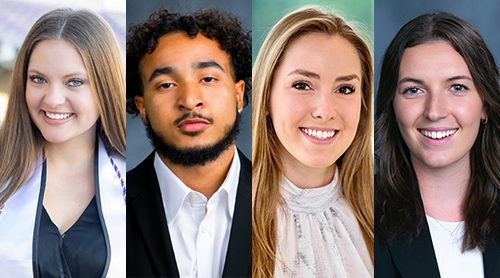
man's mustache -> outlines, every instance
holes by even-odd
[[[206,121],[210,124],[211,124],[213,123],[213,119],[209,117],[206,117],[198,113],[194,112],[191,111],[186,113],[179,118],[174,121],[174,125],[176,126],[181,122],[187,119],[193,119],[197,118],[202,119]]]

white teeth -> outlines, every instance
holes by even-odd
[[[59,114],[47,112],[45,112],[46,116],[51,119],[65,119],[71,116],[73,114],[71,113]]]
[[[308,135],[316,138],[321,140],[325,140],[330,138],[334,136],[335,135],[335,131],[318,131],[310,129],[307,129],[301,128],[302,131]]]
[[[440,139],[451,136],[452,135],[458,131],[458,129],[453,129],[455,130],[439,131],[433,131],[419,130],[423,135],[429,138],[436,139]]]

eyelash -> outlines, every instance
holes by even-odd
[[[38,84],[46,83],[46,80],[43,78],[37,75],[31,75],[33,76],[29,76],[29,78],[33,83]]]
[[[79,87],[85,83],[83,80],[76,78],[72,78],[74,79],[70,79],[67,84],[68,86],[74,88]],[[29,79],[35,84],[40,84],[47,83],[47,82],[43,77],[36,75],[32,75],[34,76],[29,76]],[[71,85],[71,83],[79,83],[75,85]]]
[[[69,80],[67,84],[69,84],[67,85],[74,88],[82,86],[85,82],[83,80],[79,79],[75,79],[77,78]],[[75,83],[73,82],[78,82],[78,85],[73,85],[75,86],[70,85],[70,83]]]
[[[454,91],[455,92],[462,92],[467,91],[470,89],[466,86],[461,84],[454,84],[450,86],[450,90]],[[403,94],[414,95],[418,94],[419,92],[423,92],[424,90],[420,88],[416,87],[410,87],[403,90]],[[414,89],[418,90],[418,91],[414,93],[410,93],[411,90],[415,90]],[[455,87],[460,87],[460,89],[456,90],[453,88],[457,88]]]
[[[311,86],[305,81],[297,81],[292,84],[292,88],[302,91],[310,90],[311,88]]]
[[[462,92],[467,91],[470,89],[466,86],[461,84],[454,84],[449,88],[452,90],[456,92]],[[454,90],[454,87],[461,87],[461,90]]]
[[[353,94],[356,90],[354,87],[346,85],[347,86],[343,86],[336,91],[338,92],[345,95]],[[344,89],[347,89],[351,92],[346,93],[342,92],[339,92]]]

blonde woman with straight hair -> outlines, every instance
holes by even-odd
[[[273,27],[260,50],[253,69],[253,172],[252,176],[253,190],[252,251],[253,277],[373,277],[373,184],[372,117],[373,63],[369,48],[360,36],[339,16],[315,7],[307,7],[288,14]]]
[[[84,10],[56,9],[42,16],[30,30],[19,52],[14,68],[7,111],[0,135],[0,277],[125,277],[125,177],[122,173],[125,169],[125,94],[124,69],[114,33],[105,20],[95,13]]]

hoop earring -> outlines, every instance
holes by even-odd
[[[486,119],[481,119],[481,121],[485,126],[488,122],[488,117],[484,118]]]

